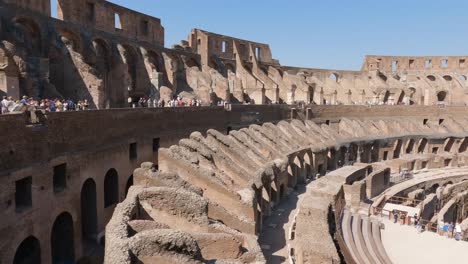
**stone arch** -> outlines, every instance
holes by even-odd
[[[410,105],[414,105],[415,103],[416,92],[417,92],[416,88],[412,87],[410,87],[409,90],[410,94],[409,95],[410,100],[409,98],[409,103]]]
[[[425,138],[424,138],[420,140],[418,149],[418,153],[424,153],[425,150],[428,142],[429,141]]]
[[[313,160],[311,152],[308,151],[304,154],[304,158],[303,158],[305,166],[306,176],[307,178],[314,179],[315,175],[314,171]]]
[[[410,140],[407,145],[406,152],[406,154],[411,154],[413,151],[415,143],[415,140],[414,139],[410,139]]]
[[[219,62],[219,60],[216,56],[212,56],[209,61],[209,67],[217,71],[217,72],[222,73],[223,71],[221,66]]]
[[[92,42],[93,49],[95,58],[95,67],[99,73],[101,78],[103,82],[104,92],[104,98],[100,103],[100,107],[110,108],[115,106],[114,102],[112,102],[111,97],[111,93],[108,79],[110,68],[110,59],[111,53],[110,48],[107,42],[100,38],[95,38]]]
[[[404,101],[405,96],[405,92],[402,90],[398,98],[397,104],[402,104]]]
[[[298,182],[303,183],[304,183],[306,178],[306,170],[305,168],[303,159],[296,155],[293,160],[295,167],[295,186]]]
[[[201,67],[197,60],[194,58],[188,58],[190,59],[186,60],[186,65],[188,68],[192,68],[195,67],[199,70],[201,70]]]
[[[40,264],[41,262],[41,251],[40,244],[39,240],[35,237],[33,236],[29,236],[21,242],[21,243],[17,249],[13,260],[13,264]]]
[[[314,103],[314,99],[315,89],[314,87],[309,85],[308,88],[307,97],[307,99],[308,97],[307,102],[310,104]]]
[[[60,39],[63,44],[69,49],[71,49],[76,52],[79,52],[81,49],[81,39],[79,35],[70,30],[63,28],[61,28],[57,30],[59,34],[61,39]]]
[[[130,188],[130,187],[134,185],[134,180],[133,173],[127,180],[125,188],[125,197],[126,197]]]
[[[383,102],[386,103],[387,103],[390,97],[390,92],[387,90],[386,90],[383,97]]]
[[[137,66],[139,59],[138,60],[138,55],[136,50],[133,46],[126,44],[118,44],[118,49],[120,53],[122,59],[124,63],[127,67],[127,71],[128,76],[126,76],[126,79],[129,91],[135,91],[137,87]]]
[[[104,207],[106,208],[118,203],[119,199],[119,189],[118,178],[118,174],[116,170],[112,168],[106,173],[104,181]]]
[[[23,43],[25,47],[35,54],[40,54],[42,49],[42,36],[41,29],[38,23],[33,19],[29,17],[18,16],[11,21],[15,28],[15,38],[19,43]]]
[[[225,66],[228,73],[229,73],[230,70],[232,73],[236,73],[236,68],[234,64],[230,63],[225,63]]]
[[[444,80],[449,82],[453,80],[452,76],[448,75],[444,75],[443,78]]]
[[[444,149],[444,151],[449,152],[451,152],[453,145],[455,141],[455,139],[453,138],[448,138],[447,140],[446,138]]]
[[[465,152],[467,150],[468,144],[468,137],[464,139],[459,148],[459,151],[457,152],[461,153]]]
[[[74,263],[75,258],[74,247],[74,235],[73,218],[68,212],[64,212],[57,217],[53,225],[51,235],[51,249],[52,263],[56,264],[67,263]]]
[[[339,74],[337,73],[331,73],[328,77],[329,79],[335,82],[338,82],[339,80]]]
[[[435,81],[436,79],[436,77],[432,75],[428,75],[426,78],[430,81]]]
[[[402,146],[403,141],[400,139],[398,139],[395,145],[394,151],[393,154],[393,159],[398,159],[400,157]]]
[[[96,187],[96,183],[92,178],[88,178],[84,183],[81,190],[81,216],[82,234],[84,239],[94,240],[96,237],[98,232],[97,227],[98,222],[97,217],[97,206]]]
[[[295,103],[296,99],[296,96],[297,86],[298,85],[294,84],[292,86],[291,84],[290,99],[290,103]]]
[[[164,72],[163,70],[164,66],[164,62],[161,55],[155,51],[149,50],[147,52],[147,61],[150,67],[157,72]]]
[[[437,98],[438,102],[445,102],[447,96],[447,92],[445,91],[439,91],[437,94]]]

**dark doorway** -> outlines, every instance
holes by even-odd
[[[18,248],[16,252],[14,257],[13,264],[40,264],[41,262],[41,257],[40,244],[38,240],[34,237],[30,236],[24,240],[23,241]]]
[[[74,253],[74,234],[73,221],[72,217],[69,213],[65,212],[57,217],[55,221],[52,229],[51,238],[51,245],[52,263],[55,264],[74,263],[75,256]]]
[[[105,208],[109,207],[119,202],[119,198],[118,174],[115,169],[110,169],[106,174],[104,182],[104,202]]]
[[[87,179],[83,185],[81,192],[81,214],[82,230],[83,238],[94,240],[97,234],[97,220],[96,189],[96,185],[94,179]]]

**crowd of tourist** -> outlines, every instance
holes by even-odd
[[[157,99],[153,99],[146,97],[140,97],[139,100],[135,101],[134,98],[130,97],[128,99],[128,107],[134,108],[141,107],[197,107],[202,106],[202,101],[198,99],[184,100],[179,96],[178,96],[166,102],[163,98],[162,100],[162,98],[158,100]]]
[[[21,100],[14,99],[10,96],[3,96],[0,103],[1,109],[1,114],[7,114],[13,112],[23,111],[31,107],[38,110],[43,110],[49,112],[59,112],[72,111],[89,110],[89,105],[88,100],[84,100],[76,102],[71,100],[59,99],[43,99],[37,100],[33,97],[23,96]]]
[[[398,222],[402,225],[407,224],[411,224],[411,223],[415,226],[419,233],[426,229],[430,229],[427,225],[431,223],[424,224],[425,221],[420,218],[422,217],[416,214],[412,217],[408,217],[406,212],[402,212],[395,210],[392,211],[393,219],[394,224]],[[460,223],[456,222],[455,226],[453,222],[445,222],[440,220],[437,226],[437,234],[444,237],[449,238],[453,238],[457,241],[462,240],[462,229]]]

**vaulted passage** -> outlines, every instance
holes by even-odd
[[[81,218],[82,230],[83,238],[92,239],[96,238],[97,232],[97,217],[96,194],[96,185],[93,179],[88,179],[83,185],[81,192]]]
[[[51,240],[51,247],[52,263],[55,264],[74,263],[75,256],[74,251],[74,234],[73,221],[72,217],[69,213],[65,212],[56,218],[52,229]]]
[[[104,202],[105,208],[109,207],[119,202],[119,198],[118,175],[118,172],[114,169],[110,169],[106,174],[104,182]]]
[[[41,262],[40,242],[34,237],[30,236],[24,240],[20,245],[17,250],[13,261],[14,264],[40,264]]]

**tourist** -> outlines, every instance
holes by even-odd
[[[27,106],[28,102],[27,99],[29,98],[27,96],[23,96],[20,102],[22,106]]]
[[[89,108],[89,104],[87,99],[85,99],[83,103],[83,110],[88,110]]]
[[[453,238],[453,234],[454,228],[453,222],[450,222],[448,225],[448,236],[449,238]]]
[[[414,218],[414,226],[417,226],[419,221],[418,215],[419,214],[415,213]]]
[[[3,96],[3,99],[0,104],[1,104],[1,114],[6,114],[10,111],[8,109],[10,105],[10,101],[8,100],[7,96]]]
[[[398,215],[396,211],[394,210],[392,211],[394,223],[397,223],[398,217]]]
[[[56,108],[55,103],[52,99],[50,102],[49,100],[49,111],[52,112],[56,112]]]
[[[133,101],[132,97],[129,96],[127,100],[128,106],[130,108],[132,108],[133,107],[134,109]]]
[[[406,216],[404,212],[403,214],[401,211],[400,216],[400,225],[404,225],[405,224],[405,220]]]
[[[158,105],[156,106],[160,107],[164,107],[165,105],[165,103],[163,99],[161,97],[158,102]]]
[[[461,227],[459,223],[456,223],[455,228],[455,240],[458,241],[460,240],[461,232],[462,232]]]
[[[448,237],[448,223],[446,222],[444,222],[443,227],[443,236]]]
[[[439,222],[438,229],[438,231],[439,235],[443,235],[444,223],[441,219]]]

